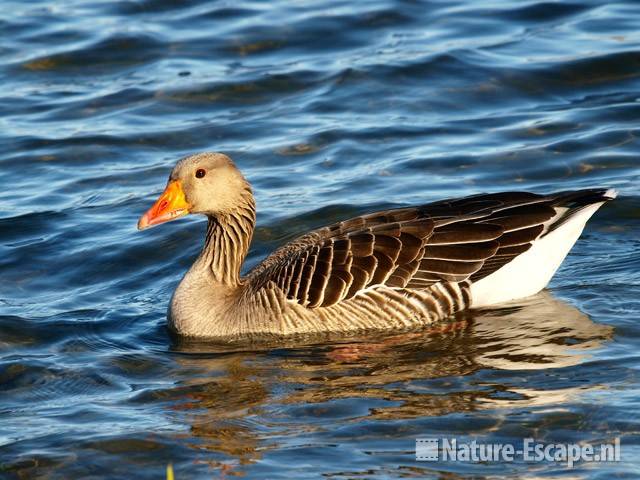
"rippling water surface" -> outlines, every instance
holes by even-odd
[[[0,453],[0,478],[163,478],[167,463],[173,462],[177,478],[455,478],[484,476],[594,478],[637,475],[640,450],[639,326],[640,211],[638,142],[640,111],[640,5],[633,1],[507,1],[229,2],[146,0],[3,1],[0,11]],[[205,227],[200,219],[189,219],[139,234],[135,220],[158,195],[176,158],[205,149],[230,153],[254,186],[259,207],[258,228],[248,263],[253,266],[274,247],[308,229],[364,211],[486,191],[521,189],[540,191],[598,186],[616,187],[622,196],[599,211],[545,293],[515,305],[467,315],[429,331],[339,339],[314,344],[229,349],[221,345],[177,343],[165,330],[166,303],[174,287],[198,251]],[[526,436],[545,442],[608,442],[621,437],[622,462],[579,465],[570,471],[558,464],[415,462],[415,437],[457,437],[458,441],[519,442]]]

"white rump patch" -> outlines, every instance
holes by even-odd
[[[500,269],[477,282],[471,285],[472,307],[482,307],[497,304],[533,295],[544,289],[582,232],[587,221],[604,202],[600,202],[586,207],[554,231],[534,241],[532,247]],[[615,191],[608,191],[606,195],[615,198]],[[558,208],[559,213],[565,213],[559,211],[567,209]]]

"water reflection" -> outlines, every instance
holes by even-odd
[[[260,460],[269,449],[279,447],[278,438],[323,430],[330,425],[341,426],[373,420],[415,419],[482,410],[534,406],[567,402],[591,387],[560,385],[524,385],[506,375],[491,377],[492,372],[557,369],[578,365],[613,334],[612,327],[596,323],[572,306],[545,293],[519,303],[497,310],[478,312],[423,331],[338,339],[330,343],[310,343],[303,347],[290,346],[285,342],[243,348],[179,341],[174,346],[181,369],[197,373],[172,392],[171,396],[179,403],[193,434],[202,443],[197,447],[235,458],[240,464]],[[356,404],[350,400],[364,398],[368,401]]]
[[[460,472],[437,465],[425,470],[412,459],[412,439],[419,434],[485,435],[490,441],[546,431],[551,439],[584,441],[616,433],[633,449],[640,427],[638,398],[640,219],[638,144],[640,35],[637,2],[576,1],[488,2],[238,2],[143,0],[116,2],[31,0],[0,9],[0,72],[4,73],[0,167],[12,187],[0,190],[0,478],[123,478],[164,479],[167,461],[173,461],[178,479],[219,478],[204,464],[230,464],[252,479],[357,478],[522,476],[511,465],[479,466]],[[477,193],[518,189],[545,192],[601,186],[617,187],[622,195],[595,215],[553,282],[554,290],[589,311],[596,323],[616,325],[616,341],[606,341],[612,333],[552,299],[539,297],[532,304],[477,314],[431,330],[352,338],[306,339],[305,345],[179,346],[169,354],[164,323],[168,298],[201,246],[204,225],[177,224],[139,236],[133,226],[178,157],[206,149],[229,152],[255,186],[260,220],[248,268],[280,244],[312,228],[369,211]],[[635,475],[637,465],[599,465],[600,477]],[[536,477],[558,476],[555,466],[539,466]]]

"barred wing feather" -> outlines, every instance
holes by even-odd
[[[422,289],[439,282],[476,282],[495,272],[532,247],[534,242],[586,205],[603,200],[604,190],[585,190],[578,192],[564,192],[547,196],[521,192],[484,194],[414,207],[389,210],[361,216],[313,231],[278,249],[246,276],[253,291],[265,288],[278,288],[291,300],[311,309],[329,306],[348,299],[367,289],[382,285],[393,288]]]

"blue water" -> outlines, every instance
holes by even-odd
[[[640,452],[640,274],[640,146],[640,5],[634,1],[506,1],[230,2],[147,0],[126,1],[76,0],[61,2],[2,0],[0,12],[0,479],[162,478],[170,461],[178,479],[243,478],[259,479],[516,478],[637,478]],[[365,211],[481,192],[519,189],[543,192],[595,186],[617,187],[621,197],[599,211],[544,294],[511,306],[467,315],[432,330],[336,340],[314,345],[287,345],[229,350],[225,346],[176,342],[165,330],[166,306],[171,292],[200,249],[205,222],[194,217],[140,233],[135,230],[136,219],[157,197],[175,160],[202,150],[222,151],[232,156],[253,185],[258,203],[258,227],[247,266],[253,265],[275,247],[309,229]],[[622,441],[621,462],[579,464],[571,470],[557,463],[480,463],[416,462],[414,451],[418,436],[517,444],[528,436],[545,443]]]

